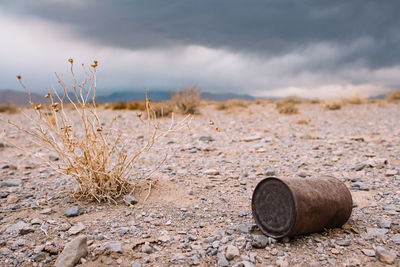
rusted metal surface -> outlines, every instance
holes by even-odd
[[[255,221],[263,233],[274,238],[278,238],[321,231],[328,228],[333,228],[342,226],[350,217],[352,210],[352,199],[351,194],[344,183],[334,177],[326,176],[316,178],[295,178],[279,179],[275,177],[268,177],[259,182],[253,193],[252,202],[252,210]]]

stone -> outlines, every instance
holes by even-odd
[[[392,224],[391,220],[390,220],[383,218],[379,218],[378,221],[378,223],[377,223],[380,228],[390,228],[391,224]]]
[[[142,249],[141,250],[142,252],[147,254],[151,254],[153,250],[149,243],[148,242],[144,242],[146,243],[142,245]]]
[[[72,226],[68,231],[68,234],[73,235],[75,235],[79,233],[84,230],[86,229],[84,228],[86,228],[84,224],[80,222],[76,223],[78,224]]]
[[[344,246],[346,247],[350,245],[351,244],[351,240],[349,239],[346,239],[342,240],[336,240],[335,243],[340,246]]]
[[[289,263],[285,260],[283,259],[279,259],[276,261],[276,265],[279,267],[289,267]]]
[[[75,206],[71,207],[65,210],[64,215],[67,217],[75,217],[80,215],[84,212],[83,211],[79,206]]]
[[[365,163],[360,163],[356,165],[349,170],[358,171],[360,171],[364,169],[364,168],[368,168],[373,167],[369,164]]]
[[[16,187],[21,186],[22,182],[21,179],[7,179],[2,182],[2,185],[6,187]]]
[[[396,258],[396,254],[381,247],[377,247],[376,249],[375,247],[375,254],[378,260],[383,263],[388,264],[394,264]]]
[[[251,244],[253,247],[258,248],[265,248],[269,243],[269,238],[267,236],[263,235],[253,235],[252,237]]]
[[[261,140],[262,138],[262,137],[258,135],[255,135],[251,136],[247,136],[241,139],[241,141],[247,142],[251,142]]]
[[[53,154],[49,155],[49,160],[52,161],[58,161],[59,160],[59,156],[56,154]]]
[[[362,250],[363,254],[369,257],[374,257],[375,255],[375,251],[371,249],[362,249],[361,252]]]
[[[229,266],[229,262],[228,261],[223,253],[218,253],[217,256],[217,266],[220,267],[225,267]]]
[[[225,255],[226,259],[230,261],[231,260],[238,256],[239,256],[239,252],[238,248],[232,245],[228,245],[226,250],[226,254]]]
[[[165,234],[164,234],[158,237],[159,242],[160,241],[164,243],[165,243],[171,240],[171,237],[169,235]]]
[[[398,170],[394,169],[390,169],[385,172],[385,176],[394,176],[398,174]]]
[[[218,171],[214,169],[206,169],[205,171],[204,169],[204,174],[211,176],[214,175],[218,175],[220,174],[219,171]]]
[[[208,136],[201,136],[199,139],[200,141],[205,142],[211,142],[215,140],[211,137],[209,136]]]
[[[18,221],[18,222],[10,226],[6,229],[6,233],[10,234],[15,233],[13,234],[18,234],[23,235],[29,233],[34,232],[34,229],[28,224],[22,221]]]
[[[0,198],[5,198],[10,194],[8,192],[0,191]]]
[[[374,228],[367,228],[367,236],[371,238],[378,237],[383,237],[387,232],[388,234],[388,229]]]
[[[236,227],[237,231],[241,232],[242,233],[248,234],[249,233],[254,229],[254,225],[250,224],[241,224]]]
[[[104,250],[117,253],[123,253],[122,246],[121,242],[115,241],[111,241],[113,242],[110,242],[104,245]]]
[[[142,265],[138,262],[132,262],[131,265],[131,267],[141,267]]]
[[[30,223],[33,225],[39,225],[43,222],[38,218],[33,218]]]
[[[84,257],[88,254],[87,241],[87,237],[83,235],[81,235],[75,238],[66,245],[61,253],[58,257],[56,261],[54,266],[57,267],[72,267],[74,266],[78,263],[80,259]]]
[[[42,210],[41,209],[40,214],[47,215],[51,214],[52,213],[52,209],[50,208],[46,208]]]
[[[265,175],[268,176],[275,176],[276,174],[275,170],[271,169],[266,169],[265,171]]]
[[[138,200],[132,196],[130,195],[126,195],[125,194],[124,199],[125,204],[129,206],[134,205],[138,203]]]
[[[391,239],[392,239],[395,244],[400,244],[400,234],[396,234],[394,235],[393,235]]]

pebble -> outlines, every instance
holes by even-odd
[[[394,176],[398,174],[398,170],[394,169],[390,169],[385,172],[385,176]]]
[[[393,235],[391,239],[392,239],[395,244],[399,245],[400,243],[400,234],[397,234]]]
[[[141,250],[142,252],[147,254],[151,254],[153,250],[149,243],[148,242],[144,242],[146,243],[142,245],[142,249]]]
[[[64,215],[67,217],[73,217],[81,215],[83,212],[83,210],[78,206],[75,206],[71,207],[65,210]]]
[[[125,204],[129,206],[134,205],[138,203],[138,200],[132,196],[130,195],[126,195],[125,194],[124,199]]]
[[[215,140],[210,136],[201,136],[199,139],[200,141],[205,142],[212,142]]]
[[[394,264],[394,262],[396,258],[396,254],[395,254],[392,252],[387,250],[382,247],[379,247],[375,248],[375,254],[379,261],[384,263],[387,264]]]
[[[106,243],[103,248],[104,248],[104,250],[117,253],[123,253],[122,246],[121,242],[117,241],[111,241],[113,242]]]
[[[10,226],[6,229],[6,233],[10,234],[14,233],[18,233],[20,235],[24,235],[29,233],[34,232],[34,229],[28,224],[22,221],[18,221],[18,222]]]
[[[86,228],[84,224],[80,222],[76,223],[78,224],[72,226],[68,231],[68,234],[73,235],[75,235],[81,232]]]
[[[369,257],[374,257],[375,255],[375,251],[371,249],[362,249],[361,252],[362,250],[363,254]]]
[[[251,232],[254,228],[254,225],[252,224],[242,224],[238,225],[236,229],[240,232],[243,233],[247,234]]]
[[[270,242],[269,237],[268,237],[264,235],[252,235],[251,244],[253,247],[258,248],[265,248]]]
[[[378,223],[377,223],[380,228],[390,228],[390,227],[392,223],[392,221],[384,218],[379,218],[378,221]]]
[[[87,237],[83,235],[80,235],[68,243],[58,257],[54,265],[56,267],[72,267],[76,265],[79,261],[82,258],[86,256],[88,252],[87,243]]]
[[[141,267],[142,265],[138,262],[132,262],[131,265],[131,267]]]
[[[204,169],[204,174],[211,176],[214,175],[218,175],[220,174],[219,171],[218,171],[214,169],[206,169],[205,171]]]
[[[239,256],[239,252],[238,248],[232,245],[228,245],[226,250],[226,254],[225,255],[226,259],[230,261],[231,260],[238,256]]]
[[[48,215],[52,213],[53,212],[51,208],[46,208],[42,210],[41,209],[40,214],[44,215]]]
[[[218,253],[217,256],[217,263],[218,267],[225,267],[229,266],[229,262],[228,261],[223,253]]]
[[[389,232],[388,231],[387,229],[377,228],[367,228],[367,237],[371,238],[378,237],[382,237]]]
[[[6,187],[16,187],[21,186],[22,182],[21,179],[7,179],[2,182],[2,185]]]

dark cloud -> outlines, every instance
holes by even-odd
[[[320,69],[330,69],[345,64],[361,63],[368,68],[375,68],[398,65],[400,57],[400,2],[391,0],[387,1],[358,0],[350,1],[296,1],[278,0],[274,1],[236,0],[225,1],[205,0],[183,0],[133,1],[129,0],[113,1],[106,0],[84,1],[80,4],[62,4],[63,0],[53,1],[29,1],[28,2],[10,1],[5,5],[5,9],[28,16],[36,16],[47,20],[70,25],[78,36],[94,43],[130,49],[154,48],[181,45],[199,45],[258,55],[262,58],[285,54],[291,51],[300,51],[314,43],[325,43],[346,48],[346,44],[353,45],[359,42],[360,46],[344,52],[335,60],[314,67]]]

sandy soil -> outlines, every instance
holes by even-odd
[[[140,202],[130,208],[121,201],[118,205],[72,200],[70,194],[76,185],[71,178],[53,171],[47,163],[37,159],[37,155],[47,158],[53,154],[32,144],[28,137],[4,122],[0,122],[0,131],[6,131],[0,142],[4,145],[0,150],[0,204],[0,261],[3,266],[52,266],[66,244],[80,234],[87,236],[89,254],[78,263],[82,266],[281,266],[382,266],[391,261],[399,267],[400,244],[400,104],[382,106],[375,104],[349,105],[334,111],[323,110],[318,104],[300,104],[298,115],[282,115],[277,113],[272,104],[255,105],[217,112],[213,105],[201,107],[201,114],[194,117],[190,128],[173,133],[158,143],[151,152],[144,155],[138,163],[137,173],[131,177],[138,185],[133,195]],[[282,240],[268,239],[268,243],[257,249],[256,241],[261,232],[255,228],[250,206],[252,193],[257,183],[271,173],[278,177],[316,177],[327,174],[337,177],[350,188],[355,205],[350,220],[341,228]],[[122,130],[131,141],[126,146],[127,151],[132,151],[138,143],[143,142],[143,128],[133,111],[119,111],[101,110],[101,117],[106,123],[118,115],[117,128]],[[166,162],[150,177],[155,184],[147,201],[148,183],[140,178],[153,170],[167,153]],[[3,120],[11,120],[29,126],[29,121],[20,114],[0,114]],[[74,217],[65,217],[64,212],[72,206],[79,206],[83,213]],[[74,236],[69,227],[83,224],[81,231]],[[26,231],[12,228],[22,220]],[[121,246],[121,251],[106,246],[111,242]],[[226,259],[232,251],[232,246],[238,249],[231,260]],[[162,118],[159,123],[165,128],[171,121]],[[299,120],[307,120],[310,124],[299,124]],[[358,170],[361,162],[365,166]]]

